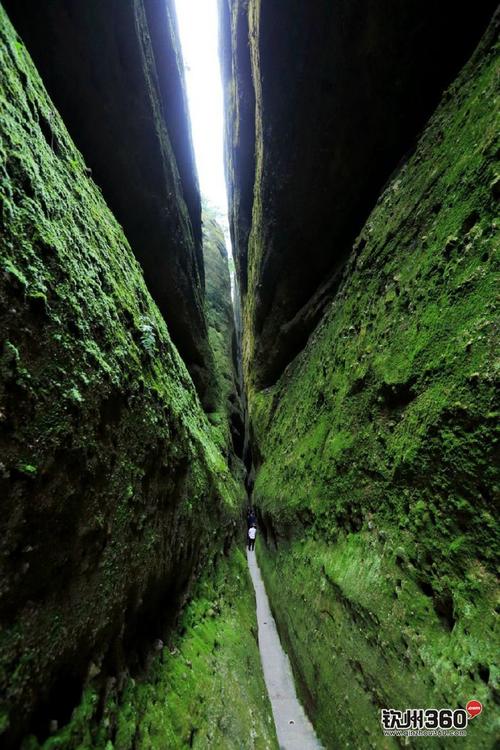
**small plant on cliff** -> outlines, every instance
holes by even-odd
[[[143,316],[141,323],[141,336],[140,341],[141,345],[150,356],[154,355],[156,351],[156,337],[154,328],[149,318]]]

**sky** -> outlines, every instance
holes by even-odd
[[[224,171],[223,144],[223,96],[218,53],[218,15],[217,0],[175,0],[184,63],[194,148],[201,193],[224,217],[224,228],[227,234],[227,198]]]

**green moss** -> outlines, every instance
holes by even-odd
[[[245,559],[240,551],[233,549],[228,558],[221,557],[214,567],[210,566],[195,588],[192,598],[182,614],[178,629],[183,635],[175,635],[155,660],[146,676],[136,680],[128,679],[119,691],[114,686],[108,696],[102,717],[98,718],[99,709],[96,692],[89,687],[81,704],[74,712],[71,722],[62,730],[43,744],[43,750],[72,747],[106,750],[145,750],[195,748],[274,750],[277,746],[271,712],[261,670],[256,635],[255,605]],[[35,750],[40,746],[30,738],[22,750]]]
[[[356,515],[361,519],[370,511],[407,523],[415,502],[438,505],[448,519],[438,530],[451,538],[464,532],[486,560],[493,559],[493,537],[484,534],[483,514],[488,512],[489,485],[493,482],[491,451],[494,444],[494,364],[492,356],[495,326],[493,314],[495,254],[498,248],[494,200],[489,190],[496,139],[496,120],[489,105],[497,71],[496,57],[491,53],[479,66],[468,68],[430,124],[415,153],[381,197],[355,247],[342,288],[306,348],[275,387],[251,395],[250,404],[253,427],[263,459],[256,481],[256,493],[264,510],[285,515],[288,507],[314,508],[318,523],[335,532]],[[456,511],[466,503],[473,512],[465,530]],[[459,237],[452,256],[447,258],[450,236]]]
[[[403,702],[409,705],[459,705],[476,694],[489,706],[489,716],[471,732],[470,746],[482,747],[492,730],[493,692],[498,689],[492,591],[499,554],[498,530],[492,522],[493,500],[498,482],[495,466],[496,428],[495,302],[499,223],[494,183],[499,146],[498,112],[493,105],[498,79],[498,52],[491,34],[448,93],[411,156],[381,196],[354,246],[338,293],[305,348],[273,388],[249,394],[249,407],[259,458],[254,494],[271,537],[281,545],[266,558],[265,572],[278,620],[287,639],[320,735],[335,746],[360,745],[354,738],[367,736],[367,746],[382,746],[377,709]],[[341,699],[329,685],[354,685],[348,728],[340,726]],[[307,539],[288,548],[282,539]],[[391,542],[376,541],[378,530]],[[478,677],[483,662],[487,682]],[[341,649],[348,643],[351,663]]]
[[[19,471],[27,475],[35,475],[37,472],[37,467],[29,464],[20,464],[18,467]]]
[[[209,413],[209,420],[219,437],[219,444],[228,457],[236,476],[243,477],[243,468],[234,455],[234,449],[231,432],[231,423],[236,415],[241,430],[243,426],[242,410],[235,361],[235,328],[233,308],[231,301],[231,282],[227,250],[222,229],[218,223],[215,210],[204,201],[203,212],[203,249],[205,269],[206,314],[208,325],[209,339],[214,361],[214,377],[211,396],[212,409]]]
[[[175,600],[194,572],[231,537],[243,490],[230,470],[219,432],[206,418],[189,375],[170,338],[165,322],[148,292],[143,276],[121,229],[86,170],[25,49],[0,8],[0,136],[0,196],[2,200],[0,242],[0,422],[2,446],[1,472],[4,527],[0,581],[0,609],[7,623],[0,636],[0,710],[10,715],[16,740],[38,702],[50,701],[50,689],[59,672],[71,664],[83,682],[89,660],[100,661],[111,646],[119,648],[123,623],[132,610],[139,617],[152,589],[162,589]]]
[[[290,653],[302,698],[326,747],[398,747],[396,740],[382,737],[380,721],[380,708],[438,707],[464,707],[470,699],[480,700],[484,707],[480,722],[469,722],[467,738],[459,738],[465,748],[486,748],[495,731],[495,703],[484,679],[484,665],[494,664],[497,650],[493,632],[496,589],[495,580],[476,563],[471,565],[467,576],[476,583],[474,593],[465,581],[454,587],[454,616],[457,621],[451,632],[443,608],[436,610],[431,596],[423,591],[414,577],[401,567],[409,565],[401,557],[408,549],[399,529],[384,526],[384,542],[378,538],[378,531],[342,535],[333,546],[310,537],[269,551],[261,545],[258,553],[280,632]],[[418,737],[414,747],[451,747],[456,740]],[[498,674],[494,671],[490,679],[495,680]],[[399,541],[406,546],[394,548]]]

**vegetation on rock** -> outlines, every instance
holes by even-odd
[[[244,443],[244,421],[241,397],[241,387],[238,374],[238,350],[233,309],[231,298],[231,282],[227,250],[222,229],[218,223],[214,209],[207,204],[203,211],[203,244],[206,284],[206,311],[209,330],[209,340],[215,364],[215,374],[211,399],[215,408],[208,415],[212,424],[221,430],[222,442],[228,459],[236,472],[242,477],[243,468],[241,461]]]
[[[174,618],[184,591],[197,569],[231,540],[242,489],[229,470],[216,433],[204,415],[188,373],[171,340],[164,321],[146,288],[141,270],[122,231],[87,172],[24,47],[0,9],[1,185],[2,207],[0,243],[1,358],[0,363],[1,474],[0,488],[3,504],[0,610],[3,625],[0,641],[1,724],[6,744],[14,744],[29,725],[43,738],[51,721],[65,722],[76,704],[92,663],[109,675],[140,668],[165,625],[164,615]]]
[[[448,0],[426,5],[416,0],[379,2],[339,0],[273,0],[224,0],[220,4],[226,111],[226,167],[230,201],[232,238],[243,301],[243,351],[245,375],[249,387],[265,388],[275,383],[289,362],[302,350],[338,287],[339,274],[354,240],[389,176],[414,143],[445,89],[470,56],[498,3],[492,0],[465,7]]]
[[[92,686],[87,687],[81,706],[74,712],[72,720],[63,730],[43,743],[42,750],[53,750],[71,747],[100,750],[180,750],[191,747],[208,750],[212,748],[223,750],[277,750],[273,719],[260,667],[256,635],[255,603],[245,559],[240,551],[233,549],[228,557],[220,557],[206,568],[179,620],[177,630],[162,650],[154,656],[147,675],[136,679],[126,677],[120,685],[115,681],[108,685],[104,707],[100,707],[99,694]],[[32,738],[26,740],[22,750],[38,750],[39,744]]]
[[[280,630],[288,644],[304,696],[317,729],[328,747],[358,746],[361,738],[367,747],[389,747],[380,732],[380,707],[463,706],[473,697],[485,705],[481,721],[471,722],[465,747],[488,747],[493,731],[498,683],[496,620],[496,573],[499,556],[498,527],[494,518],[498,409],[496,398],[494,348],[499,336],[495,314],[495,271],[498,261],[498,182],[499,126],[497,101],[499,68],[497,18],[470,63],[448,91],[411,157],[388,184],[355,244],[336,297],[306,347],[272,388],[253,394],[250,400],[252,426],[260,457],[253,496],[263,515],[269,546],[261,558]],[[441,746],[439,739],[417,738],[419,746]]]
[[[418,2],[388,2],[389,17],[367,2],[220,0],[226,114],[226,159],[236,271],[234,315],[227,248],[214,210],[204,205],[202,229],[172,0],[130,0],[111,3],[56,0],[45,8],[8,0],[64,117],[58,114],[21,39],[0,6],[0,493],[3,500],[0,542],[0,719],[1,746],[26,750],[143,750],[195,748],[278,750],[260,664],[253,595],[243,554],[235,548],[247,482],[259,511],[258,553],[281,637],[287,646],[304,703],[326,748],[393,748],[402,741],[381,734],[380,708],[462,707],[472,698],[483,703],[483,714],[470,723],[464,749],[491,747],[498,701],[498,527],[494,516],[497,491],[498,420],[495,298],[499,243],[500,152],[498,12],[472,58],[448,90],[415,146],[414,140],[441,92],[480,36],[492,0],[467,13],[447,0],[429,12]],[[419,737],[414,747],[449,747],[452,739]],[[242,376],[239,287],[242,291],[246,388]]]
[[[213,367],[204,312],[204,269],[202,249],[201,204],[192,146],[184,83],[184,74],[177,29],[174,0],[122,0],[104,3],[100,0],[53,0],[49,3],[34,3],[29,0],[4,0],[4,4],[16,29],[30,52],[49,94],[115,217],[122,226],[133,252],[143,268],[146,285],[166,321],[171,338],[188,368],[204,405],[211,407],[208,396]]]

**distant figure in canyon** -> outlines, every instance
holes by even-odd
[[[253,551],[255,547],[255,542],[257,531],[255,524],[253,524],[248,530],[248,549],[249,551]]]
[[[248,510],[247,517],[247,526],[249,529],[252,525],[256,525],[256,520],[257,522],[255,511],[253,507],[252,507]]]

